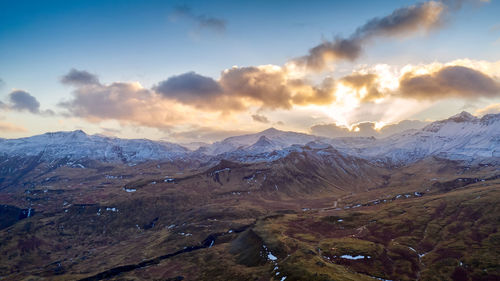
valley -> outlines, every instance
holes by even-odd
[[[479,157],[467,158],[471,151],[449,144],[442,150],[400,146],[391,161],[384,157],[360,157],[373,140],[359,139],[356,153],[351,153],[338,143],[348,143],[345,139],[326,139],[308,135],[296,135],[291,144],[283,142],[292,133],[273,130],[224,141],[240,144],[222,149],[220,143],[215,144],[221,153],[213,155],[185,149],[168,159],[110,160],[95,158],[80,151],[54,156],[50,149],[34,155],[20,153],[18,147],[27,143],[2,145],[0,195],[1,217],[0,242],[0,275],[3,280],[498,280],[500,276],[500,237],[498,232],[500,188],[500,163],[498,157],[498,121],[476,132],[468,132],[467,136],[484,146]],[[59,135],[45,146],[58,145],[63,135],[70,144],[95,137],[70,132]],[[447,120],[452,127],[476,124],[478,120],[453,120]],[[398,135],[374,142],[394,142]],[[124,153],[122,159],[137,159],[131,154]],[[429,134],[425,129],[410,134]],[[115,147],[108,151],[128,151]],[[410,155],[407,161],[401,161],[403,155]],[[407,131],[400,138],[409,138]]]

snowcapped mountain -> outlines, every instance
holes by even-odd
[[[125,139],[113,138],[96,135],[88,135],[80,130],[69,132],[61,132],[47,133],[30,137],[17,139],[0,139],[0,154],[11,156],[32,156],[41,155],[42,159],[47,160],[66,158],[74,160],[85,158],[104,161],[112,161],[137,162],[152,159],[162,159],[173,160],[184,156],[189,152],[188,149],[176,144],[165,142],[159,142],[143,139]]]
[[[500,158],[500,114],[491,114],[478,118],[466,112],[463,112],[447,119],[434,122],[421,129],[408,130],[388,137],[379,139],[372,137],[351,137],[330,139],[301,133],[282,131],[273,128],[257,133],[226,138],[222,141],[200,147],[194,152],[180,145],[167,142],[142,139],[123,139],[94,135],[88,135],[81,131],[48,133],[20,139],[0,139],[0,155],[11,156],[41,156],[43,161],[66,158],[74,160],[81,159],[90,159],[115,162],[140,162],[148,160],[175,160],[179,159],[205,161],[228,159],[233,161],[246,162],[273,161],[287,156],[292,152],[300,152],[305,148],[325,150],[330,146],[343,153],[376,162],[399,164],[411,163],[432,155],[448,159],[472,161],[490,158]]]
[[[199,152],[209,155],[216,155],[233,152],[238,150],[256,153],[269,152],[273,150],[283,149],[291,146],[295,144],[303,145],[309,142],[321,140],[325,138],[301,133],[286,131],[281,131],[274,128],[270,128],[258,133],[231,137],[227,138],[222,141],[213,143],[212,145],[200,148]]]
[[[330,142],[336,148],[350,154],[367,159],[392,162],[393,163],[407,163],[416,161],[429,156],[438,156],[443,158],[468,161],[500,157],[500,114],[491,114],[478,118],[465,111],[447,119],[434,122],[419,130],[409,130],[381,139],[370,138],[358,139],[337,139]]]

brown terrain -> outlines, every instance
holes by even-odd
[[[216,165],[194,163],[150,161],[135,165],[89,161],[84,168],[74,168],[33,158],[4,159],[1,166],[3,176],[0,187],[1,220],[0,239],[0,275],[2,280],[432,280],[500,280],[500,236],[498,229],[500,218],[500,168],[494,165],[474,165],[432,157],[401,167],[374,164],[364,160],[331,152],[327,157],[311,149],[271,162],[246,164],[222,160]]]

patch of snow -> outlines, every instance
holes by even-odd
[[[228,171],[232,170],[229,168],[224,168],[224,169],[217,170],[211,173],[214,174],[212,175],[220,173],[224,171]]]
[[[419,254],[418,253],[419,258],[421,258],[428,254],[428,251],[427,253]]]
[[[272,261],[274,261],[278,259],[276,258],[278,257],[274,256],[270,251],[267,256],[268,259]]]
[[[352,260],[356,260],[368,258],[368,259],[372,257],[368,256],[360,255],[355,256],[349,255],[342,255],[341,258],[346,259]]]

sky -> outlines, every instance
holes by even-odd
[[[177,142],[216,141],[232,135],[260,131],[269,127],[328,136],[382,136],[405,129],[424,126],[428,122],[445,118],[465,110],[477,116],[500,112],[500,5],[497,0],[387,1],[117,1],[106,0],[92,1],[14,1],[0,0],[0,138],[17,138],[53,131],[83,130],[88,133],[128,138],[149,138]]]

